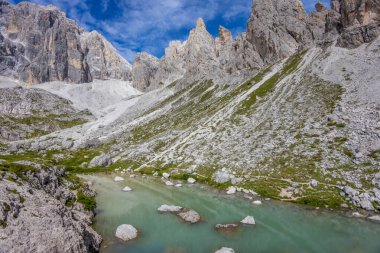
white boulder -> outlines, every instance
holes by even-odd
[[[170,181],[165,181],[165,185],[168,186],[174,186],[174,183]]]
[[[262,201],[258,200],[256,200],[252,202],[253,204],[257,205],[261,205],[262,203]]]
[[[175,187],[182,187],[182,184],[176,184]]]
[[[180,206],[170,205],[169,205],[164,204],[160,206],[157,210],[160,212],[179,212],[184,208]]]
[[[123,188],[122,191],[127,192],[133,191],[131,190],[133,189],[127,186]]]
[[[253,216],[249,216],[245,217],[242,221],[239,221],[243,224],[250,225],[254,225],[256,224],[255,222],[255,218],[254,220]]]
[[[164,173],[162,174],[165,179],[166,177],[166,179],[170,177],[170,174],[168,173]]]
[[[229,188],[228,186],[226,193],[230,195],[233,194],[235,194],[237,190],[236,187],[232,186],[230,186]]]
[[[197,181],[193,178],[188,178],[187,181],[189,184],[193,184]]]
[[[138,234],[138,230],[136,228],[129,224],[123,224],[119,226],[118,227],[115,234],[116,237],[124,241],[128,241],[137,238]]]
[[[124,181],[124,178],[118,176],[117,175],[114,179],[115,182],[119,182]]]
[[[235,253],[235,251],[231,248],[223,247],[218,250],[214,252],[216,253]]]

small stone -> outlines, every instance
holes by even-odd
[[[222,230],[235,229],[239,227],[239,225],[237,224],[231,223],[233,224],[219,224],[215,225],[215,228],[219,230]]]
[[[380,215],[374,215],[376,216],[372,216],[367,219],[369,219],[376,222],[380,222]]]
[[[189,184],[193,184],[197,181],[193,178],[188,178],[187,181]]]
[[[354,217],[358,217],[356,218],[363,217],[363,215],[358,212],[353,212],[352,215]]]
[[[176,184],[175,187],[182,187],[182,184]]]
[[[159,176],[158,175],[158,172],[154,172],[153,175],[155,177]]]
[[[252,202],[253,204],[257,205],[261,205],[262,203],[262,201],[258,200],[256,200]]]
[[[251,225],[255,225],[255,221],[253,217],[254,216],[249,216],[245,217],[242,221],[239,221],[244,224]]]
[[[170,181],[165,181],[165,185],[168,186],[174,186],[174,183]]]
[[[160,212],[179,212],[184,208],[180,206],[170,205],[169,205],[164,204],[160,206],[157,210]]]
[[[135,178],[137,176],[135,174],[131,174],[130,177],[131,178]]]
[[[165,179],[166,177],[166,179],[170,177],[170,174],[168,173],[164,173],[162,174]]]
[[[125,187],[124,187],[122,191],[127,192],[129,192],[133,190],[129,187],[127,186]]]
[[[138,234],[138,232],[136,228],[129,224],[123,224],[119,226],[118,227],[115,234],[116,237],[124,241],[128,241],[137,238]]]
[[[235,194],[237,190],[236,187],[232,186],[231,186],[227,188],[226,194],[232,195],[230,194]]]
[[[216,253],[235,253],[235,251],[231,248],[223,247],[218,250],[214,252]]]
[[[310,183],[310,185],[314,188],[318,186],[318,181],[314,179],[312,179]]]
[[[118,176],[117,175],[114,179],[115,182],[119,182],[124,181],[124,178]]]

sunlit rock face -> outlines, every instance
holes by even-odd
[[[86,33],[72,20],[67,18],[64,13],[60,11],[55,7],[50,5],[46,7],[31,3],[25,2],[15,5],[10,4],[1,0],[0,7],[0,74],[16,78],[31,84],[53,81],[66,81],[76,83],[90,82],[94,79],[116,79],[129,80],[131,76],[131,65],[119,55],[109,42],[96,32]]]

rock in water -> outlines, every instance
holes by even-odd
[[[116,237],[124,241],[128,241],[134,239],[138,237],[138,231],[136,228],[129,224],[123,224],[119,226],[118,227],[115,234]]]
[[[253,200],[253,204],[257,205],[261,205],[263,203],[259,200],[255,200],[254,202]]]
[[[216,253],[235,253],[235,251],[231,248],[223,247],[218,250],[214,252]]]
[[[255,222],[255,218],[254,220],[253,216],[248,216],[244,218],[241,222],[243,224],[250,225],[254,225],[256,224]]]
[[[226,194],[232,195],[230,194],[235,194],[237,190],[236,187],[232,186],[231,186],[227,188]]]
[[[157,210],[160,212],[171,212],[175,213],[179,212],[184,208],[180,206],[170,205],[169,205],[164,204],[160,206]]]
[[[170,174],[168,173],[164,173],[162,174],[165,179],[168,179],[170,176]]]
[[[174,186],[174,183],[170,181],[165,181],[165,185],[168,186]]]
[[[114,179],[115,182],[119,182],[124,181],[124,178],[118,176],[117,175]]]
[[[193,178],[188,178],[187,181],[189,184],[193,184],[197,181]]]
[[[380,223],[380,215],[374,215],[376,216],[372,216],[367,219],[369,219],[373,221],[378,222]]]
[[[127,186],[123,188],[123,189],[124,192],[128,192],[132,191],[132,188],[131,188]]]
[[[200,214],[198,213],[194,210],[187,210],[189,211],[184,211],[177,214],[183,221],[188,222],[193,224],[199,222],[201,218]]]

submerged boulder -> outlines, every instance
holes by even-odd
[[[194,210],[190,209],[191,210],[184,211],[177,214],[183,221],[188,222],[193,224],[199,222],[201,218],[200,214],[198,213]]]
[[[124,241],[128,241],[137,238],[138,234],[138,230],[136,228],[129,224],[123,224],[119,226],[118,227],[115,234],[116,237]]]

